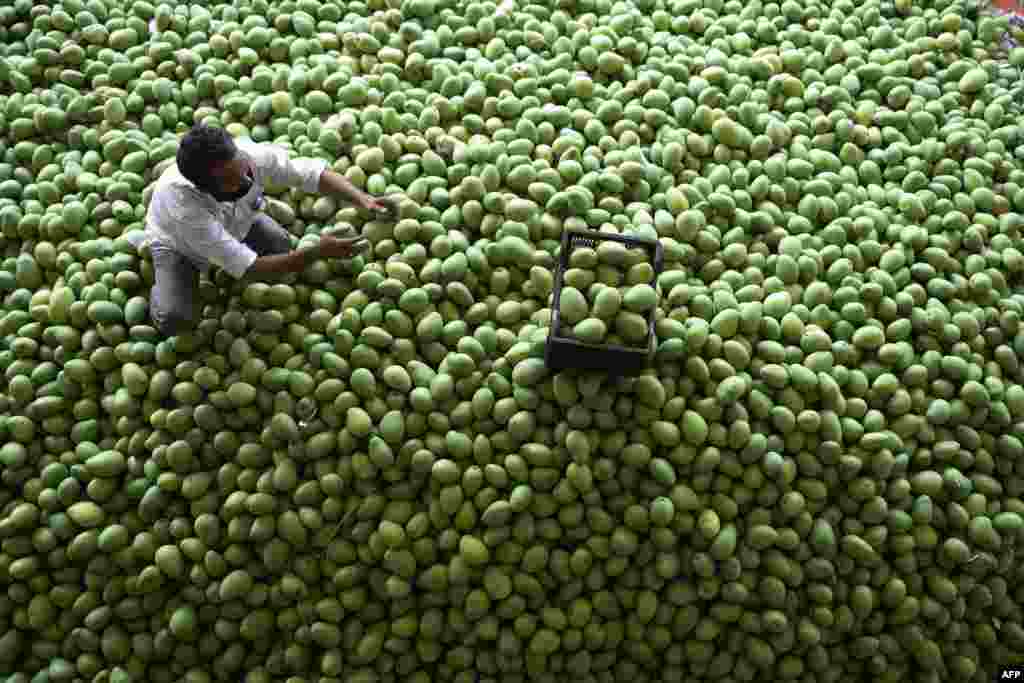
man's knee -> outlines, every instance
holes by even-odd
[[[270,254],[280,254],[290,252],[292,248],[291,243],[291,236],[289,232],[275,220],[266,214],[258,214],[254,222],[256,227],[260,234],[260,240]]]
[[[282,228],[279,232],[274,235],[272,243],[273,254],[284,254],[290,252],[292,249],[291,240],[289,234]]]
[[[279,254],[289,253],[292,249],[291,238],[287,230],[277,224],[276,229],[273,233],[273,244],[274,253]]]

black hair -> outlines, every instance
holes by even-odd
[[[182,139],[179,145],[176,158],[178,168],[182,175],[202,190],[210,191],[217,189],[210,173],[211,166],[230,161],[236,157],[237,149],[233,138],[225,129],[196,123]]]

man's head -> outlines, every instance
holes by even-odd
[[[200,189],[209,193],[221,201],[229,201],[240,198],[248,189],[251,184],[252,170],[244,154],[240,154],[231,135],[221,128],[197,124],[181,140],[177,153],[177,165],[181,174]]]

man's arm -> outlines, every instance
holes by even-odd
[[[303,272],[308,266],[322,256],[320,246],[316,245],[282,254],[276,254],[258,257],[246,271],[246,275],[262,276]]]
[[[326,234],[320,236],[319,244],[283,254],[263,256],[256,258],[245,274],[259,276],[303,272],[308,265],[321,258],[350,258],[369,246],[366,238],[361,236],[341,238]]]
[[[357,206],[365,208],[365,204],[369,197],[362,191],[353,185],[348,179],[327,167],[320,176],[319,181],[318,190],[320,194],[331,194],[338,195],[343,199]]]
[[[357,188],[346,178],[332,170],[325,160],[300,157],[292,157],[286,149],[279,145],[267,143],[249,145],[247,141],[244,145],[256,163],[272,183],[301,189],[306,192],[318,192],[322,194],[333,194],[357,206],[364,207],[370,198],[367,194]]]
[[[270,143],[256,144],[247,139],[242,144],[269,181],[276,185],[299,188],[308,193],[317,192],[324,195],[334,195],[355,206],[367,211],[381,212],[390,209],[385,204],[358,188],[342,175],[332,170],[326,161],[319,159],[299,157],[292,157],[284,147]]]

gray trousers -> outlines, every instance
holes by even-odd
[[[183,255],[164,245],[155,244],[150,247],[154,273],[154,284],[150,296],[150,315],[155,327],[164,336],[173,336],[194,330],[198,323],[199,313],[195,299],[199,288],[199,272],[195,265]],[[248,234],[243,242],[261,256],[291,252],[291,235],[273,219],[265,214],[258,214]]]

